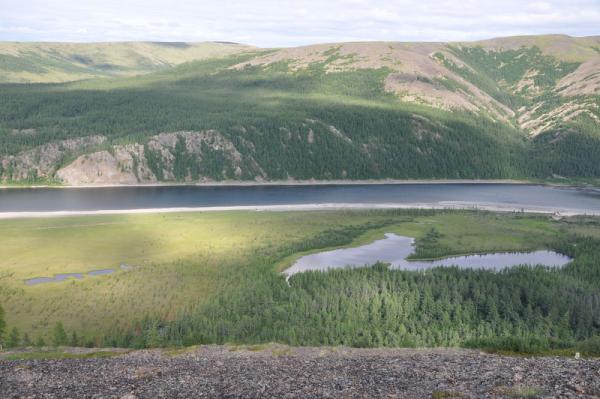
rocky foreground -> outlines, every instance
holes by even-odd
[[[294,348],[275,346],[245,348],[216,346],[205,346],[178,352],[155,350],[136,351],[109,357],[51,360],[12,360],[0,359],[0,398],[196,398],[200,397],[289,398],[341,398],[364,397],[434,398],[531,397],[600,397],[600,360],[591,360],[550,357],[533,358],[500,356],[465,350],[439,349],[398,349]]]

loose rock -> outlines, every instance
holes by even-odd
[[[591,398],[600,396],[600,360],[547,357],[528,358],[493,355],[470,350],[448,349],[360,349],[338,348],[290,348],[270,344],[263,349],[219,346],[203,346],[175,354],[160,350],[136,351],[113,357],[79,359],[14,361],[0,360],[0,397],[5,398],[113,398],[117,399],[222,397],[239,398],[321,398],[392,397],[405,398],[458,397],[465,398],[498,397],[568,397]]]

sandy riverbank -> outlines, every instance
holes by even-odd
[[[316,185],[320,186],[325,185],[373,185],[424,184],[532,184],[557,185],[553,183],[547,183],[524,180],[497,179],[495,180],[472,179],[385,179],[381,180],[289,180],[267,181],[258,182],[256,181],[226,181],[212,182],[180,183],[168,182],[129,184],[101,184],[72,186],[64,185],[0,185],[0,189],[36,188],[84,189],[85,188],[109,188],[132,187],[208,187],[231,186],[251,187],[256,186],[303,186]]]
[[[501,204],[485,203],[449,202],[434,203],[385,203],[381,204],[359,203],[339,203],[272,205],[242,206],[189,207],[157,208],[129,209],[74,211],[64,211],[0,212],[0,219],[30,218],[75,216],[111,215],[126,214],[171,213],[230,211],[308,211],[331,210],[358,210],[381,209],[430,209],[481,210],[499,212],[518,212],[548,214],[560,213],[561,216],[592,215],[600,216],[600,211],[564,208],[554,208],[538,206],[516,206]]]

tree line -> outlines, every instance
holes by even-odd
[[[304,272],[289,278],[289,286],[281,276],[271,270],[268,261],[237,277],[243,284],[234,291],[224,292],[207,305],[187,312],[173,321],[148,318],[139,321],[133,328],[113,331],[103,338],[103,344],[111,346],[146,347],[175,345],[279,342],[292,345],[344,345],[357,347],[400,346],[406,347],[445,346],[487,347],[525,352],[538,352],[551,349],[570,348],[584,348],[589,353],[600,353],[600,241],[590,238],[572,237],[552,244],[555,249],[575,259],[564,268],[520,266],[496,272],[487,270],[465,270],[452,267],[416,272],[392,270],[383,264],[365,268]]]

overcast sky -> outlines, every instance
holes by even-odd
[[[143,40],[156,41],[235,41],[264,47],[287,46],[325,42],[380,40],[401,41],[439,41],[466,40],[525,34],[562,33],[575,36],[600,35],[600,0],[558,0],[536,1],[510,0],[436,0],[432,1],[420,0],[251,0],[245,1],[167,0],[0,0],[0,40],[33,41],[75,41],[79,42]]]

